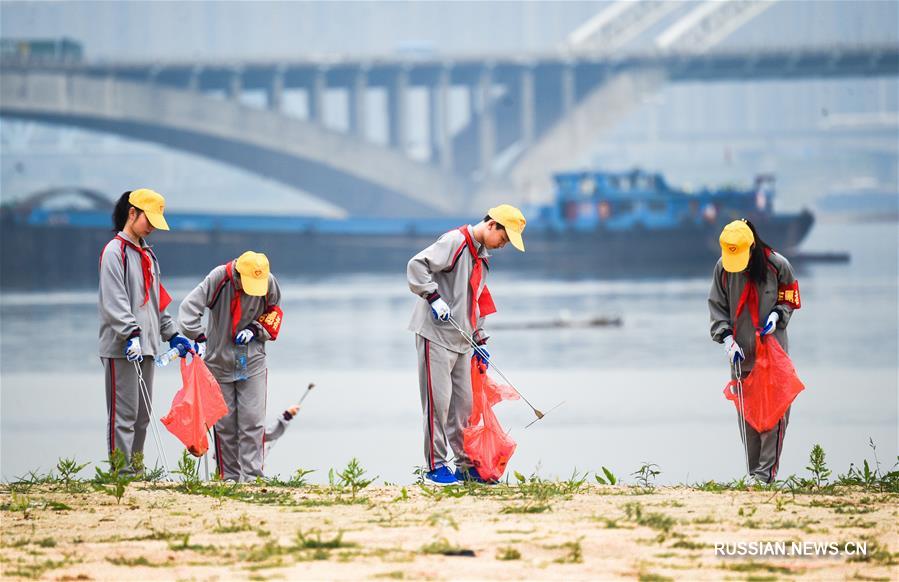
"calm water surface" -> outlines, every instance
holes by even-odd
[[[621,477],[648,460],[661,466],[664,483],[738,477],[743,463],[734,409],[721,395],[729,371],[722,347],[709,340],[706,301],[709,279],[613,281],[536,280],[502,272],[502,260],[497,260],[490,286],[500,311],[488,321],[498,327],[563,318],[577,320],[619,315],[622,327],[530,330],[501,329],[492,333],[491,352],[511,380],[542,410],[566,403],[528,430],[521,428],[533,418],[522,403],[503,403],[496,410],[519,444],[510,468],[555,477],[606,465]],[[414,301],[399,264],[396,276],[363,276],[322,279],[283,279],[285,323],[278,341],[269,345],[269,419],[297,399],[310,381],[318,385],[285,436],[272,449],[265,472],[285,476],[298,467],[317,469],[313,480],[327,480],[327,470],[357,456],[369,471],[390,482],[409,483],[421,458],[421,419],[413,335],[405,330]],[[807,388],[796,400],[786,438],[781,475],[803,472],[811,445],[821,443],[831,467],[841,472],[870,453],[866,442],[873,437],[882,463],[896,462],[897,443],[897,224],[818,224],[804,247],[815,250],[847,250],[853,254],[850,265],[816,265],[799,274],[804,303],[790,323],[791,356]],[[33,469],[49,470],[62,455],[96,462],[105,456],[105,404],[102,369],[96,355],[97,317],[95,292],[0,294],[0,473],[5,481]],[[178,369],[172,366],[158,372],[154,399],[157,415],[164,414],[180,384]],[[180,443],[162,428],[163,450],[171,465],[180,453]],[[176,301],[189,291],[195,280],[167,281]],[[147,453],[150,463],[159,456],[149,435]]]

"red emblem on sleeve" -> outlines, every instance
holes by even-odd
[[[257,318],[257,322],[267,331],[270,336],[271,340],[276,340],[281,326],[283,314],[282,310],[277,306],[272,306],[270,308]]]
[[[799,309],[801,306],[800,294],[798,281],[794,281],[792,284],[784,286],[779,286],[777,303],[788,305],[794,309]]]

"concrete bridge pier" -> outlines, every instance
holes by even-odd
[[[496,151],[494,101],[492,93],[493,87],[493,67],[486,66],[481,69],[476,90],[479,120],[479,147],[478,147],[480,159],[478,174],[483,180],[490,174]]]
[[[396,72],[388,88],[388,107],[389,145],[403,153],[407,152],[408,144],[408,95],[409,75],[407,67],[399,67]]]
[[[270,84],[267,93],[267,106],[270,111],[281,113],[283,107],[285,83],[285,71],[283,67],[278,67],[272,76]]]
[[[242,71],[238,68],[236,68],[230,72],[227,93],[229,99],[233,101],[239,102],[241,97],[243,84]]]
[[[317,68],[314,72],[307,90],[309,111],[309,120],[315,124],[320,126],[324,126],[325,93],[327,88],[327,82],[326,69],[322,68]]]
[[[187,90],[193,92],[197,92],[200,90],[201,82],[201,77],[204,69],[200,66],[194,66],[190,71],[188,77],[187,86]]]
[[[575,98],[576,82],[574,66],[570,63],[566,63],[562,66],[561,75],[561,85],[560,90],[562,111],[563,115],[567,115],[573,108],[575,103]]]
[[[430,126],[430,137],[432,145],[432,160],[444,171],[449,173],[454,170],[452,141],[450,132],[449,115],[450,92],[452,87],[451,80],[451,69],[443,66],[438,73],[436,83],[431,87],[429,92],[430,100],[429,114]]]
[[[519,124],[521,129],[520,134],[520,144],[521,148],[525,148],[530,147],[533,143],[535,138],[536,124],[536,110],[534,76],[534,70],[530,67],[521,68],[519,84]]]
[[[367,105],[366,101],[368,86],[368,71],[364,68],[360,68],[354,73],[351,86],[348,92],[348,109],[349,129],[350,133],[363,140],[367,139],[367,122],[366,109]]]

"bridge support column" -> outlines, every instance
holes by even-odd
[[[490,173],[495,154],[495,122],[491,96],[493,83],[492,69],[486,66],[481,70],[478,82],[477,91],[480,108],[479,139],[480,169],[482,175],[485,179]]]
[[[242,91],[242,71],[236,70],[231,73],[227,94],[229,99],[236,101],[239,101]]]
[[[407,105],[408,71],[403,68],[398,71],[393,83],[388,92],[388,106],[389,142],[391,146],[405,153],[408,142],[407,127]]]
[[[326,89],[326,74],[324,70],[320,69],[315,71],[309,91],[309,116],[310,120],[319,125],[324,125],[324,97]]]
[[[188,79],[187,90],[194,92],[200,91],[200,78],[202,74],[202,68],[198,66],[193,68]]]
[[[561,102],[563,115],[568,113],[573,109],[575,102],[575,71],[572,64],[566,63],[563,67],[561,77]]]
[[[436,85],[430,88],[430,120],[432,151],[432,160],[438,163],[445,172],[453,172],[453,150],[449,124],[449,112],[450,70],[445,68],[440,71]]]
[[[348,101],[349,111],[349,126],[350,132],[362,139],[366,139],[367,120],[366,117],[366,101],[368,82],[368,72],[364,69],[359,69],[356,73],[349,93],[350,97]]]
[[[429,161],[437,166],[439,159],[441,132],[439,120],[440,106],[439,101],[440,100],[438,83],[427,86],[428,94],[428,129],[429,151]]]
[[[525,148],[529,147],[534,143],[536,122],[536,108],[534,78],[534,70],[530,67],[526,67],[521,70],[520,83],[520,127],[521,145]]]
[[[161,67],[157,66],[152,66],[147,73],[147,82],[151,87],[157,84],[158,77],[161,72]]]
[[[284,82],[285,73],[284,70],[279,68],[273,75],[267,95],[268,99],[268,109],[272,111],[279,112],[281,111],[283,104]]]

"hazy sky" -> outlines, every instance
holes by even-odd
[[[389,53],[409,46],[428,46],[442,52],[542,50],[553,47],[586,20],[610,3],[606,2],[258,2],[168,1],[16,2],[4,1],[1,5],[0,33],[4,37],[71,37],[84,43],[89,59],[191,59],[262,58],[308,56],[320,53]],[[782,0],[728,39],[727,44],[765,46],[824,43],[897,42],[897,1],[832,1]],[[634,46],[646,46],[653,32],[670,22],[670,18],[635,41]],[[673,20],[698,3],[683,2],[684,7],[670,16]]]

